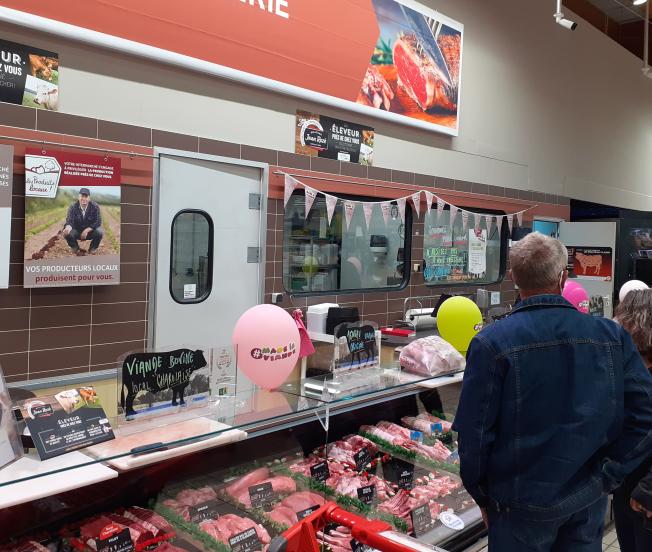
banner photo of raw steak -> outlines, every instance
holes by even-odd
[[[431,123],[454,131],[458,130],[462,57],[463,25],[416,4],[401,0],[373,0],[379,26],[380,34],[357,99],[357,103]]]

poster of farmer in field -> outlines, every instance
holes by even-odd
[[[118,284],[120,280],[120,225],[121,215],[120,160],[60,152],[40,152],[26,155],[25,252],[24,287],[45,287]]]

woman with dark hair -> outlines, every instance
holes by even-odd
[[[618,539],[622,552],[652,552],[652,456],[635,471],[628,476],[623,484],[614,494],[613,508]],[[652,290],[642,290],[630,291],[620,304],[616,312],[616,320],[631,334],[636,346],[648,369],[652,370]]]

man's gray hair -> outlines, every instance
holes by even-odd
[[[518,287],[529,291],[550,290],[559,284],[561,272],[567,267],[568,259],[568,249],[558,240],[544,235],[538,232],[528,234],[522,239],[514,243],[510,251],[510,261],[513,277]]]

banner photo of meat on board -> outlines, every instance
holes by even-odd
[[[295,143],[295,152],[300,154],[368,165],[373,165],[374,135],[374,129],[372,128],[345,121],[303,111],[297,111],[296,116]]]
[[[75,2],[29,2],[27,8],[25,0],[3,0],[3,6],[49,19],[48,25],[69,32],[61,23],[97,31],[97,43],[111,45],[131,54],[187,67],[191,57],[193,68],[211,75],[355,112],[451,135],[458,136],[463,42],[463,25],[413,0],[332,0],[317,2],[302,0],[222,0],[218,2],[187,0],[183,5],[169,0],[154,2],[133,2],[125,0],[86,0],[82,11]]]
[[[574,261],[573,272],[576,277],[586,279],[605,281],[611,281],[613,275],[612,268],[612,249],[608,247],[573,247],[574,253]]]
[[[59,65],[58,54],[24,45],[0,40],[0,101],[32,107],[57,111],[59,102],[58,96],[59,92]]]
[[[25,158],[25,223],[24,288],[100,285],[120,284],[120,251],[121,191],[120,184],[121,164],[120,159],[55,151],[27,150]]]

